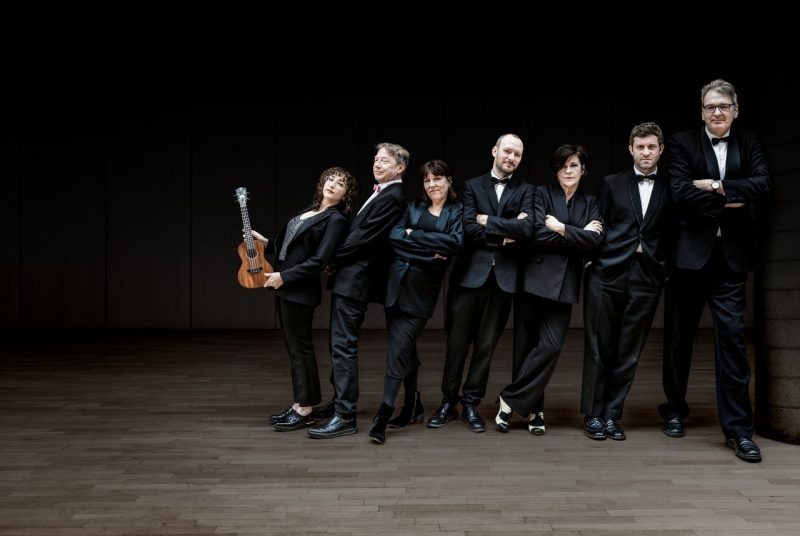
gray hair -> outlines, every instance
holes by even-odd
[[[384,142],[376,145],[375,148],[376,152],[384,149],[396,159],[397,163],[407,169],[410,158],[410,152],[398,144]]]
[[[738,105],[737,95],[733,85],[725,80],[721,79],[715,79],[702,87],[701,92],[701,107],[704,103],[704,99],[707,93],[711,91],[716,91],[730,98],[734,105]]]

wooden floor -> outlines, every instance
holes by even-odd
[[[567,535],[797,535],[800,521],[800,448],[757,437],[766,459],[760,465],[741,462],[725,447],[715,414],[710,336],[701,334],[688,397],[694,408],[683,440],[661,435],[655,406],[661,401],[659,333],[652,333],[622,420],[629,436],[625,442],[593,441],[583,436],[578,412],[582,332],[573,332],[547,394],[545,437],[530,436],[522,420],[514,421],[510,434],[499,434],[492,425],[485,434],[473,434],[458,420],[437,431],[418,425],[389,432],[385,446],[371,445],[366,433],[382,389],[385,332],[366,332],[362,344],[359,434],[331,440],[311,440],[304,432],[274,433],[264,416],[284,408],[291,398],[287,361],[278,332],[108,337],[104,339],[66,339],[42,343],[7,341],[0,353],[0,535],[312,535],[316,534],[477,535],[549,533]],[[438,404],[444,333],[431,330],[421,338],[422,390],[427,416]],[[494,399],[509,377],[511,332],[506,333],[497,351],[482,414],[491,423],[495,412]],[[327,355],[322,351],[322,375],[328,377]],[[326,333],[320,331],[317,348],[324,351]]]

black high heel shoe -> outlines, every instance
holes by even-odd
[[[388,428],[402,428],[409,424],[418,424],[424,422],[424,409],[421,402],[420,391],[415,391],[413,398],[407,397],[401,410],[398,416],[388,422]]]

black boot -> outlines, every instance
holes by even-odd
[[[398,416],[388,422],[388,428],[401,428],[413,423],[422,423],[424,419],[424,409],[421,403],[420,391],[415,391],[413,397],[406,397],[404,404]]]
[[[378,412],[374,418],[368,434],[373,441],[379,445],[385,442],[386,427],[393,412],[394,408],[383,403],[379,407]]]

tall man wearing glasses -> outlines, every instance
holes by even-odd
[[[719,79],[706,84],[701,90],[702,118],[706,126],[702,130],[676,134],[669,140],[668,153],[671,157],[668,167],[677,220],[673,266],[666,289],[663,384],[667,402],[658,407],[664,421],[662,432],[669,436],[682,437],[684,433],[683,421],[690,412],[686,397],[694,337],[706,302],[713,318],[715,348],[716,394],[719,419],[727,444],[739,458],[751,462],[761,462],[761,452],[752,439],[753,415],[749,393],[750,370],[746,354],[744,327],[746,308],[745,296],[747,272],[753,269],[755,253],[754,204],[768,197],[771,185],[768,169],[758,140],[751,134],[731,127],[739,112],[736,91],[729,82]]]

